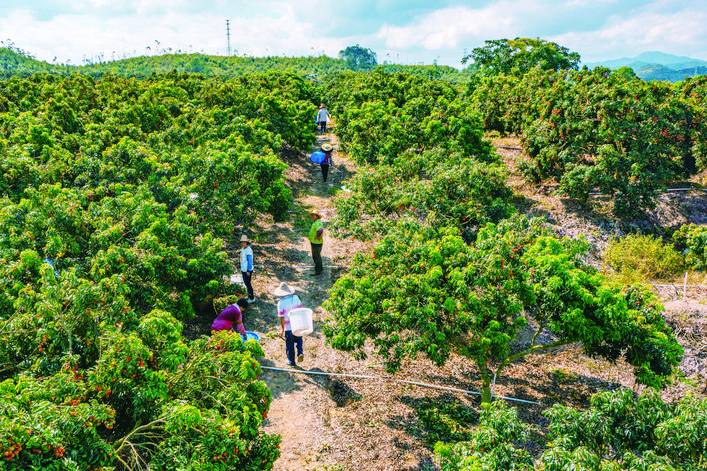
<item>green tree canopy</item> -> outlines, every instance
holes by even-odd
[[[542,455],[532,458],[525,449],[516,447],[529,439],[543,441],[537,428],[519,420],[516,409],[508,406],[502,401],[495,401],[482,407],[479,424],[471,433],[467,441],[452,443],[437,442],[435,452],[440,468],[446,471],[508,470],[525,471],[607,470],[693,471],[704,470],[704,457],[707,447],[704,437],[707,432],[707,400],[688,394],[675,403],[664,402],[658,392],[648,389],[639,396],[624,387],[613,391],[601,391],[592,396],[590,407],[584,411],[558,404],[542,412],[549,422],[549,432]]]
[[[581,343],[587,354],[614,360],[622,356],[633,366],[638,382],[657,386],[679,361],[682,350],[668,331],[660,312],[662,307],[651,293],[638,288],[622,290],[609,285],[599,273],[580,262],[588,244],[581,241],[556,238],[540,218],[529,219],[518,215],[496,225],[489,224],[477,233],[473,243],[467,245],[458,228],[428,226],[414,218],[404,219],[380,241],[371,257],[358,256],[350,273],[336,282],[324,307],[332,314],[323,330],[331,346],[365,358],[363,346],[371,338],[378,354],[387,360],[388,371],[396,371],[404,360],[422,354],[442,366],[453,352],[467,357],[475,363],[482,379],[482,402],[491,400],[490,381],[512,362],[524,356],[571,343]]]
[[[577,69],[580,58],[579,54],[555,43],[537,38],[516,38],[512,40],[507,39],[489,40],[485,41],[485,46],[473,49],[471,53],[463,57],[462,63],[473,62],[473,67],[485,75],[510,74],[514,69],[523,74],[536,67],[546,70]]]
[[[355,70],[368,70],[377,66],[377,56],[375,52],[368,48],[364,48],[357,44],[354,46],[350,46],[339,52],[339,58],[345,61],[350,69]]]
[[[638,78],[635,72],[632,68],[627,66],[624,66],[619,68],[612,71],[612,75],[620,77],[626,80],[630,80]]]

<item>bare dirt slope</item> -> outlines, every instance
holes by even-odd
[[[372,354],[366,361],[358,361],[327,346],[318,328],[304,340],[305,360],[295,368],[286,367],[284,342],[276,337],[279,327],[273,290],[283,281],[295,287],[305,306],[314,310],[315,324],[325,315],[321,308],[328,290],[347,268],[354,253],[370,249],[369,245],[349,239],[339,240],[326,233],[323,254],[325,269],[322,277],[310,277],[312,261],[306,233],[311,223],[306,213],[315,208],[322,212],[325,225],[335,215],[330,196],[356,169],[354,164],[338,151],[335,136],[331,133],[319,138],[318,145],[328,141],[335,146],[334,165],[328,183],[322,183],[319,167],[309,162],[308,156],[292,153],[284,157],[289,166],[287,177],[296,202],[292,217],[286,223],[276,223],[264,217],[250,233],[257,266],[253,281],[257,301],[245,314],[246,328],[260,334],[265,357],[260,360],[264,370],[261,376],[273,393],[273,402],[262,430],[282,436],[281,457],[275,464],[274,470],[435,470],[430,444],[434,441],[433,432],[423,426],[419,413],[433,404],[462,403],[477,409],[478,395],[392,381],[399,379],[476,392],[481,384],[476,370],[467,360],[456,356],[442,369],[423,359],[408,362],[394,378],[385,374],[381,363]],[[623,363],[612,364],[583,356],[578,347],[570,346],[543,356],[531,357],[510,366],[496,383],[495,394],[527,402],[512,401],[525,421],[546,427],[541,411],[557,402],[585,408],[594,391],[625,386],[638,390],[629,367]],[[681,341],[686,345],[686,359],[681,366],[688,380],[677,382],[663,393],[667,399],[675,400],[689,391],[701,393],[707,373],[704,357],[707,353],[704,343],[706,309],[699,294],[670,300],[668,318],[679,329]],[[547,216],[563,235],[587,234],[596,250],[596,262],[603,246],[620,228],[601,215],[584,213],[570,203],[539,189],[530,192],[511,167],[511,184],[520,192],[535,195],[519,205],[527,212]],[[520,152],[516,140],[495,141],[499,153],[510,163]],[[340,377],[327,374],[346,374],[360,377]],[[675,209],[664,204],[666,215]]]

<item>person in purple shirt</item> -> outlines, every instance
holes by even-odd
[[[243,324],[242,313],[248,306],[248,301],[244,298],[242,298],[237,301],[236,305],[232,304],[226,307],[213,322],[211,327],[211,331],[236,330],[241,334],[243,340],[246,340],[247,335]]]

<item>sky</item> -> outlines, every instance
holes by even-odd
[[[10,46],[21,49],[36,59],[65,64],[81,65],[87,62],[177,52],[229,55],[250,56],[338,56],[339,51],[356,44],[375,51],[379,63],[461,65],[462,58],[475,47],[483,46],[485,40],[520,37],[539,38],[557,43],[579,53],[584,63],[635,56],[643,52],[655,51],[707,60],[707,0],[699,0],[367,0],[21,0],[0,0],[0,47]]]

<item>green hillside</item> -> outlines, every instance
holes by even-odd
[[[646,52],[632,58],[623,58],[584,64],[589,68],[604,67],[615,70],[625,67],[631,68],[637,76],[646,81],[663,81],[678,82],[686,78],[707,73],[707,62],[701,60],[683,56],[678,56],[655,51],[651,52]]]
[[[46,62],[36,60],[22,51],[14,48],[0,48],[0,76],[4,77],[17,76],[26,76],[37,72],[64,73],[72,68],[68,66],[53,65]]]
[[[150,56],[142,56],[113,61],[91,63],[79,66],[65,65],[55,65],[37,60],[17,49],[0,48],[0,75],[5,77],[14,76],[24,77],[36,73],[68,74],[79,73],[98,78],[106,74],[136,78],[148,78],[152,75],[166,73],[173,71],[202,74],[207,77],[232,77],[258,73],[279,72],[290,73],[317,81],[324,81],[330,74],[351,70],[346,61],[325,56],[313,57],[256,57],[220,56],[197,54],[169,54]],[[393,64],[380,65],[387,72],[406,72],[454,82],[468,82],[469,73],[449,66],[412,66]]]
[[[676,70],[660,64],[650,64],[641,67],[635,70],[637,76],[646,81],[663,80],[673,82],[678,82],[683,80],[688,77],[692,77],[696,75],[703,75],[707,74],[707,66],[698,66],[685,69]]]

